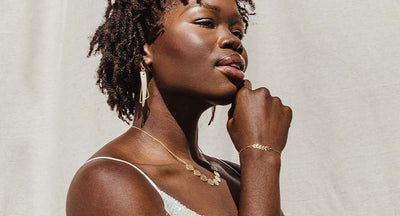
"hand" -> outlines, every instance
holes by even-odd
[[[234,103],[228,113],[228,117],[227,128],[230,136],[235,146],[238,151],[244,147],[256,143],[263,145],[267,145],[278,151],[282,152],[286,144],[289,129],[292,116],[292,111],[290,107],[284,106],[278,97],[272,97],[268,89],[266,88],[259,88],[255,90],[252,90],[250,81],[246,80],[245,79],[243,87],[239,89]]]

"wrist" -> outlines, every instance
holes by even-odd
[[[258,164],[269,167],[270,168],[280,168],[281,164],[281,157],[278,153],[270,151],[264,151],[257,149],[250,148],[241,152],[239,155],[240,162],[241,166],[248,164],[254,164],[252,165]]]

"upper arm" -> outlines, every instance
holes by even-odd
[[[159,194],[141,173],[131,166],[118,162],[106,160],[93,161],[87,164],[80,169],[75,176],[70,186],[67,199],[67,216],[103,215],[116,215],[120,216],[129,215],[166,215],[162,200]]]

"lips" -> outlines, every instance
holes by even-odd
[[[244,78],[244,72],[246,68],[246,66],[245,59],[240,55],[235,53],[223,57],[218,60],[216,64],[216,68],[222,72],[230,78],[236,79],[240,79],[240,80]]]

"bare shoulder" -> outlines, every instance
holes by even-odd
[[[124,163],[116,161],[101,159],[90,161],[80,168],[74,177],[70,186],[68,193],[66,211],[67,209],[67,216],[104,215],[165,215],[166,213],[163,206],[163,202],[159,194],[146,178],[137,170],[133,167]]]

